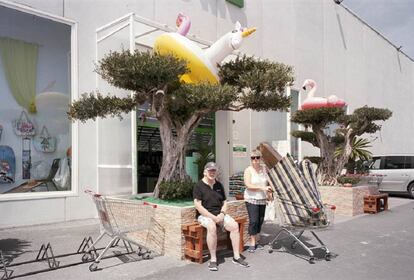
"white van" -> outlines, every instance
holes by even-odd
[[[382,180],[379,185],[379,189],[381,192],[396,193],[408,193],[414,199],[414,155],[385,155],[383,156],[373,156],[371,160],[367,164],[370,174],[382,175]]]

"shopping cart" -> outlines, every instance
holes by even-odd
[[[270,145],[260,145],[260,150],[265,150],[263,158],[265,163],[269,163],[267,155],[272,155],[270,162],[275,166],[269,166],[268,176],[269,182],[274,191],[274,197],[276,201],[276,211],[280,226],[275,238],[269,244],[270,247],[269,252],[273,252],[273,248],[277,243],[287,239],[292,240],[290,244],[291,248],[295,250],[298,245],[304,249],[309,254],[308,263],[314,263],[316,259],[315,251],[320,250],[324,251],[324,258],[329,261],[333,255],[314,231],[327,228],[333,224],[334,220],[335,205],[322,204],[321,196],[318,189],[314,170],[310,161],[305,160],[298,164],[296,164],[291,156],[281,157]],[[309,230],[321,246],[314,246],[300,240],[306,230]]]
[[[89,267],[89,271],[97,271],[99,263],[109,249],[116,246],[121,240],[128,253],[136,253],[145,260],[153,257],[154,253],[144,246],[130,239],[127,235],[132,232],[141,232],[148,231],[151,227],[156,206],[144,202],[113,198],[106,197],[88,190],[84,192],[90,194],[96,206],[101,226],[101,234],[89,249],[82,255],[82,262],[94,261]],[[96,245],[105,235],[109,236],[111,240],[99,255],[96,252]],[[139,248],[134,251],[131,243]]]

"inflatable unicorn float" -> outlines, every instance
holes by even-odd
[[[346,102],[335,95],[331,95],[327,98],[323,97],[315,97],[314,95],[317,89],[317,85],[315,81],[311,79],[306,79],[303,84],[302,88],[305,90],[309,87],[310,91],[308,92],[307,97],[303,102],[301,105],[301,109],[304,110],[321,108],[325,107],[329,108],[330,107],[344,107],[346,104]]]
[[[180,13],[177,18],[176,23],[178,28],[177,32],[165,33],[156,38],[153,49],[162,55],[172,54],[177,57],[186,61],[191,72],[180,77],[186,83],[195,83],[206,82],[216,84],[219,82],[218,71],[217,65],[222,62],[224,58],[240,47],[244,39],[257,30],[254,28],[242,28],[240,23],[236,22],[234,30],[224,35],[206,50],[201,49],[197,44],[185,37],[191,26],[190,18]]]

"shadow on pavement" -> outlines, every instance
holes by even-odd
[[[310,256],[308,252],[301,246],[296,242],[294,238],[289,235],[283,232],[279,237],[276,243],[273,244],[271,248],[269,247],[270,252],[274,252],[272,251],[287,253],[305,260],[309,260]],[[260,243],[266,245],[273,241],[275,237],[282,229],[279,225],[267,223],[263,227],[263,233]],[[307,247],[311,248],[317,246],[321,246],[317,242],[314,237],[309,238],[310,230],[305,230],[304,235],[301,236],[300,239]],[[325,250],[321,248],[316,248],[311,250],[313,251],[315,260],[324,260],[327,254]],[[330,251],[329,260],[337,257],[339,255]],[[330,247],[327,245],[328,249]]]
[[[6,238],[8,239],[0,239],[0,251],[2,251],[2,253],[7,263],[9,263],[13,261],[13,260],[28,251],[24,251],[31,246],[31,242],[25,240],[10,238]]]

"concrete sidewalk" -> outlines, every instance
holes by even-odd
[[[126,279],[212,279],[267,279],[271,278],[284,279],[412,279],[414,275],[414,267],[412,263],[414,256],[414,199],[390,197],[389,202],[390,210],[373,215],[361,215],[353,218],[336,216],[335,225],[331,229],[319,232],[320,237],[337,257],[329,262],[321,260],[312,265],[305,260],[282,250],[269,254],[266,249],[252,254],[244,253],[251,267],[247,269],[231,264],[231,255],[228,254],[220,258],[219,272],[210,272],[207,268],[207,262],[201,265],[164,257],[157,257],[151,260],[142,260],[134,255],[122,255],[100,261],[100,271],[90,272],[87,263],[19,278],[21,279]],[[50,242],[55,255],[76,252],[83,238],[90,235],[94,240],[99,234],[99,226],[96,220],[80,221],[37,226],[5,229],[0,230],[0,248],[6,256],[13,258],[12,264],[35,259],[41,244]],[[48,268],[46,261],[11,267],[13,277],[32,271]],[[60,265],[80,262],[81,254],[59,258]],[[264,227],[263,239],[268,240],[273,237],[276,231],[275,225],[269,224]],[[113,248],[111,254],[122,254],[122,248]],[[107,239],[100,244],[106,245]],[[0,278],[4,274],[0,271]]]

